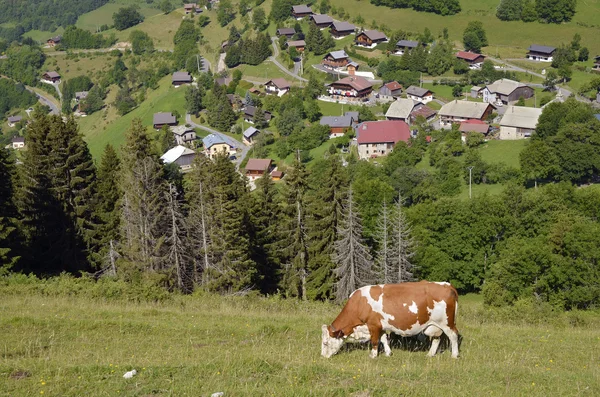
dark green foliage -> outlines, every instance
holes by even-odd
[[[541,21],[549,23],[561,23],[570,21],[575,14],[577,0],[535,0],[537,13],[540,20]]]
[[[241,39],[235,44],[228,47],[227,54],[225,58],[225,62],[228,67],[234,67],[240,64],[258,65],[272,55],[271,42],[267,34],[258,33],[255,38]]]
[[[14,249],[18,247],[19,236],[16,221],[17,213],[14,201],[14,185],[15,173],[14,160],[10,155],[9,151],[5,149],[0,149],[0,207],[2,210],[0,213],[0,274],[4,271],[9,270],[15,265],[19,258],[17,256],[19,251]]]
[[[441,15],[453,15],[459,13],[461,10],[460,4],[458,0],[419,0],[421,1],[413,0],[371,0],[371,3],[377,5],[384,5],[393,8],[412,8],[417,11],[429,12]]]
[[[471,51],[479,53],[481,52],[481,48],[488,45],[486,34],[482,22],[478,21],[471,21],[467,26],[464,31],[463,36],[463,43],[467,51]]]
[[[501,0],[496,13],[497,18],[504,21],[513,21],[520,20],[522,11],[523,4],[523,0]]]
[[[71,102],[75,97],[75,92],[89,91],[93,85],[92,82],[88,76],[77,76],[77,77],[64,81],[61,85],[61,91],[63,95],[63,102],[62,109],[64,113],[70,113],[72,110],[71,106]]]
[[[564,65],[570,65],[577,60],[577,55],[575,49],[569,46],[562,45],[556,49],[553,56],[552,67],[559,68]]]
[[[266,29],[268,25],[268,21],[264,9],[260,7],[253,9],[252,16],[252,22],[254,26],[254,28],[258,31],[262,31]]]
[[[89,90],[88,96],[84,99],[80,105],[82,111],[87,114],[91,114],[102,109],[104,106],[104,96],[100,88],[96,85]]]
[[[589,51],[587,47],[583,47],[579,50],[578,57],[578,61],[583,62],[587,61],[589,58]]]
[[[279,132],[284,136],[290,135],[294,130],[301,126],[302,119],[302,115],[300,110],[296,108],[289,108],[282,112],[280,116],[276,118],[275,123],[277,127]]]
[[[120,211],[119,204],[122,194],[119,183],[121,170],[120,161],[112,145],[106,144],[97,173],[98,177],[98,183],[97,187],[98,193],[98,205],[96,209],[97,214],[101,221],[101,252],[106,253],[110,247],[110,242],[119,240]],[[100,255],[102,259],[105,255]]]
[[[64,49],[96,49],[105,47],[109,47],[117,41],[114,36],[106,38],[100,34],[93,34],[87,30],[81,29],[74,26],[70,26],[66,28],[59,46]]]
[[[227,97],[225,89],[216,85],[215,85],[212,92],[208,93],[205,98],[209,126],[210,125],[222,131],[228,131],[233,124],[234,124],[237,117],[233,110],[232,106]]]
[[[152,39],[147,35],[149,34],[139,30],[135,30],[130,33],[129,40],[132,46],[132,50],[134,54],[139,55],[146,53],[150,53],[154,51],[154,45]]]
[[[525,22],[532,22],[537,21],[538,17],[538,16],[534,0],[523,0],[522,7],[521,19]]]
[[[163,0],[159,3],[158,7],[164,14],[168,14],[175,9],[174,8],[174,7],[171,1],[172,0]]]
[[[1,74],[11,77],[15,80],[31,86],[37,85],[40,70],[45,60],[45,56],[39,47],[24,45],[17,45],[16,43],[10,46],[6,53],[7,59],[0,63],[0,70]]]
[[[124,30],[128,28],[138,24],[144,21],[144,16],[139,12],[135,6],[121,8],[113,14],[113,18],[114,26],[116,30]]]
[[[291,17],[291,9],[292,5],[296,5],[290,0],[274,0],[271,7],[271,11],[268,17],[275,22],[281,22]]]
[[[441,42],[434,46],[430,53],[427,57],[426,64],[427,73],[433,76],[441,75],[451,69],[456,59],[453,51],[452,50],[452,46],[448,43]]]
[[[0,79],[0,119],[4,119],[5,116],[10,110],[20,108],[27,108],[37,103],[37,97],[32,93],[26,90],[24,86],[19,83],[15,83],[8,79]]]
[[[201,86],[198,87],[190,86],[186,88],[185,96],[186,102],[186,109],[188,113],[193,114],[197,116],[203,108],[202,100],[204,93],[204,88]]]
[[[233,6],[230,0],[222,0],[219,5],[217,12],[217,20],[221,26],[225,26],[231,22],[235,17],[235,11]]]
[[[136,101],[132,98],[130,90],[128,87],[124,87],[119,90],[115,99],[114,105],[115,105],[120,115],[124,115],[128,113],[137,106]]]

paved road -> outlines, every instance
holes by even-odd
[[[236,169],[239,169],[241,163],[247,154],[251,147],[244,144],[228,135],[228,138],[235,142],[242,151],[242,153],[236,156],[236,160],[234,162],[236,165]],[[191,118],[191,114],[186,114],[186,123],[193,127],[198,128],[211,133],[221,135],[225,135],[221,132],[205,126],[194,123]]]
[[[57,105],[56,105],[47,97],[40,94],[36,92],[30,87],[26,87],[27,90],[35,94],[38,98],[39,102],[40,102],[44,105],[48,106],[51,109],[50,114],[56,115],[60,115],[60,110]]]
[[[290,71],[279,62],[276,58],[279,55],[278,40],[276,37],[271,37],[272,42],[274,51],[274,55],[268,58],[279,68],[285,73],[293,77],[298,80],[305,82],[309,81],[308,80],[299,76],[296,72],[296,67],[294,71],[295,72]]]

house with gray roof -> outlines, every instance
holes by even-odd
[[[310,17],[311,22],[315,24],[318,28],[323,29],[330,27],[333,23],[333,19],[329,16],[324,14],[312,14]]]
[[[340,39],[354,33],[356,29],[356,26],[346,21],[336,21],[331,24],[330,30],[331,36],[335,39]]]
[[[186,84],[190,84],[193,80],[191,75],[188,72],[184,71],[177,71],[179,72],[174,72],[172,75],[172,85],[176,87]]]
[[[553,62],[553,55],[556,49],[555,47],[546,46],[533,44],[528,48],[528,52],[526,56],[527,59],[535,61],[549,62]]]
[[[492,114],[495,108],[492,104],[487,103],[458,100],[454,100],[443,105],[438,113],[440,117],[440,126],[447,129],[451,127],[453,123],[460,123],[467,120],[475,120],[486,121],[488,117]]]
[[[295,29],[293,28],[279,28],[278,30],[277,28],[276,35],[279,36],[284,36],[288,38],[292,38],[296,33]]]
[[[339,137],[344,135],[345,133],[358,124],[358,112],[347,112],[342,116],[323,116],[320,121],[320,125],[326,125],[330,127],[330,133],[329,138],[331,139]]]
[[[347,66],[351,62],[351,60],[344,50],[339,50],[330,52],[323,57],[321,64],[327,67],[334,69],[343,68]]]
[[[387,120],[398,120],[403,121],[409,124],[410,120],[410,116],[413,110],[421,103],[409,98],[399,98],[393,102],[392,102],[388,110],[385,115]]]
[[[530,138],[536,127],[543,110],[540,108],[534,108],[518,106],[508,106],[500,122],[500,139],[505,140],[512,140]]]
[[[252,126],[248,127],[243,133],[243,142],[247,145],[251,145],[255,142],[254,141],[260,132],[259,130]]]
[[[301,19],[307,16],[309,16],[313,14],[312,8],[306,5],[294,5],[296,6],[292,6],[292,15],[297,19]]]
[[[388,40],[387,36],[383,33],[376,30],[369,30],[360,32],[356,35],[355,44],[359,46],[370,48],[374,48],[378,44],[387,42]]]
[[[160,129],[165,125],[171,126],[175,126],[177,125],[177,121],[175,116],[170,112],[158,112],[160,113],[155,113],[153,117],[153,126],[156,130]]]
[[[395,54],[398,55],[403,55],[405,52],[410,51],[417,47],[418,47],[419,43],[418,41],[406,40],[401,40],[396,43],[396,49]]]
[[[206,156],[212,159],[216,156],[220,154],[225,154],[229,156],[236,154],[237,144],[233,140],[226,135],[222,134],[213,133],[203,138],[203,143],[204,149]]]
[[[518,101],[522,96],[525,100],[534,96],[534,89],[523,83],[508,79],[500,79],[486,86],[482,91],[483,97],[483,101],[489,103],[498,103],[509,104]]]
[[[11,145],[14,150],[19,150],[25,148],[25,138],[20,136],[14,136],[11,140]]]
[[[22,120],[22,116],[9,116],[7,120],[8,122],[9,127],[13,127]]]
[[[433,100],[433,93],[428,89],[415,86],[409,86],[405,91],[408,98],[425,104]]]
[[[178,145],[188,145],[194,143],[197,137],[194,128],[186,125],[179,125],[181,126],[170,127],[170,128],[174,135],[175,140]]]

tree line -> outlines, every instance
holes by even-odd
[[[501,0],[496,13],[497,18],[504,21],[510,21],[521,20],[524,22],[529,22],[538,21],[544,23],[558,23],[569,22],[575,16],[577,0]]]
[[[461,10],[460,2],[457,0],[371,0],[371,3],[378,6],[387,6],[391,8],[411,8],[417,11],[429,12],[441,15],[453,15],[459,13]]]

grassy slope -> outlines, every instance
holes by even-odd
[[[495,140],[490,140],[479,148],[482,158],[482,160],[488,163],[504,163],[509,166],[519,169],[520,168],[519,155],[529,140],[511,140],[507,141]]]
[[[149,18],[162,12],[161,11],[148,5],[145,1],[118,0],[115,2],[111,2],[95,10],[80,16],[77,21],[76,26],[80,28],[95,31],[100,26],[104,24],[111,25],[113,24],[113,14],[115,13],[121,8],[128,6],[132,4],[136,4],[140,7],[139,11],[145,18]]]
[[[96,55],[82,56],[75,59],[68,59],[66,55],[47,57],[43,69],[46,70],[54,70],[59,71],[63,80],[83,75],[90,77],[94,81],[99,81],[103,75],[111,70],[117,58],[105,53]]]
[[[548,324],[537,325],[515,319],[508,323],[490,318],[483,310],[479,297],[467,296],[462,298],[457,325],[463,337],[460,360],[454,360],[445,352],[430,360],[424,351],[409,351],[396,346],[392,357],[368,358],[367,346],[341,352],[330,359],[320,358],[320,326],[333,320],[340,310],[338,305],[244,298],[186,297],[164,304],[142,304],[106,303],[79,298],[53,298],[37,296],[4,296],[0,301],[0,329],[2,333],[0,371],[3,382],[2,392],[8,395],[55,395],[63,396],[104,395],[147,396],[151,395],[206,396],[219,391],[228,396],[348,396],[361,392],[360,396],[437,395],[525,395],[529,396],[572,395],[592,396],[600,394],[600,365],[597,360],[598,316],[582,315],[587,325],[576,327]],[[14,371],[29,371],[31,376],[20,380],[9,378]],[[123,373],[134,368],[140,373],[134,379],[124,380]]]

